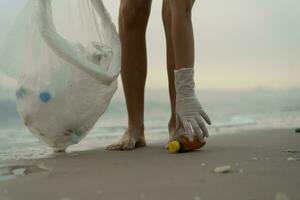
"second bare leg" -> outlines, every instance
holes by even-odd
[[[171,107],[171,115],[170,120],[168,126],[170,139],[172,138],[175,133],[176,125],[176,116],[175,112],[176,100],[175,79],[174,75],[175,65],[175,61],[173,44],[172,31],[172,18],[170,2],[172,0],[164,0],[163,3],[162,15],[165,32],[166,39],[167,53],[167,67],[168,75],[169,87],[169,91]]]
[[[145,35],[149,16],[151,8],[151,0],[121,0],[120,13],[119,17],[120,35],[122,47],[122,78],[128,114],[128,129],[119,141],[107,147],[108,150],[131,150],[137,147],[145,146],[146,144],[144,134],[144,92],[147,70],[147,59]]]

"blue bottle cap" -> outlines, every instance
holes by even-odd
[[[52,98],[51,94],[47,91],[44,91],[40,93],[40,97],[41,101],[43,101],[45,103],[49,102]]]

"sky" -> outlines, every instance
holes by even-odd
[[[197,0],[193,12],[193,19],[195,36],[196,52],[196,58],[195,67],[196,71],[195,80],[198,88],[213,89],[249,89],[258,88],[279,89],[300,88],[300,82],[300,4],[300,0]],[[149,70],[148,75],[147,88],[167,88],[167,82],[165,50],[165,41],[161,16],[161,8],[162,0],[153,0],[152,11],[147,32]],[[20,9],[24,6],[25,0],[0,0],[0,43],[5,40],[5,36]],[[103,0],[112,16],[113,20],[117,23],[118,11],[120,0]],[[3,75],[0,75],[0,86],[5,87],[10,85],[14,82]]]

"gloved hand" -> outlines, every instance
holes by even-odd
[[[201,142],[204,137],[208,137],[209,135],[204,119],[207,123],[207,124],[211,125],[211,121],[210,119],[203,109],[198,100],[195,93],[194,70],[193,68],[184,68],[179,70],[175,70],[175,76],[176,98],[176,126],[178,131],[182,126],[185,132],[191,141],[192,141],[195,134]]]

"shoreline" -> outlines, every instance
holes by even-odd
[[[174,200],[181,199],[202,200],[209,199],[243,199],[247,200],[256,199],[274,199],[280,195],[292,200],[300,199],[300,194],[297,187],[300,183],[300,167],[300,152],[290,152],[286,150],[295,150],[300,151],[300,134],[293,129],[265,129],[263,130],[250,130],[211,136],[208,140],[208,144],[201,150],[193,152],[180,154],[169,154],[163,147],[163,143],[156,140],[151,140],[146,148],[141,148],[134,151],[113,152],[107,151],[103,148],[85,151],[75,151],[54,157],[30,160],[15,160],[5,161],[5,165],[13,166],[18,169],[25,168],[24,175],[16,175],[16,177],[6,181],[0,181],[0,200],[17,200],[22,199],[27,200],[48,200],[115,199],[119,198],[126,199],[170,199]],[[228,166],[232,167],[228,173],[214,173],[215,167]]]
[[[47,158],[55,156],[53,153],[52,148],[47,145],[33,136],[29,133],[25,133],[32,138],[32,145],[28,145],[28,143],[23,144],[19,143],[16,147],[12,144],[6,149],[0,149],[0,162],[8,162],[18,160],[30,160]],[[78,144],[70,146],[67,150],[68,153],[80,151],[81,152],[95,150],[100,149],[118,140],[126,129],[119,132],[121,133],[107,134],[99,134],[91,133],[84,139]],[[221,135],[238,134],[252,133],[257,132],[261,132],[273,130],[290,130],[293,128],[287,128],[283,127],[278,129],[273,127],[255,127],[251,126],[233,127],[224,127],[222,128],[210,126],[209,128],[210,136],[208,139]],[[166,143],[168,140],[168,135],[167,130],[159,130],[147,129],[145,135],[146,135],[147,143]],[[295,131],[298,128],[294,127]]]

